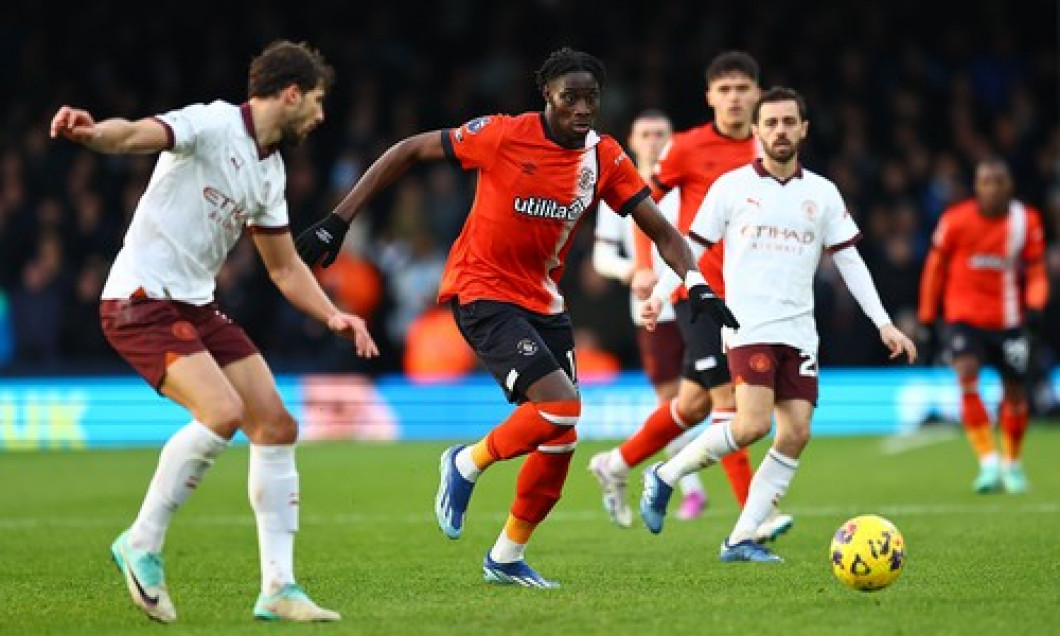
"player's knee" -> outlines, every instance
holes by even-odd
[[[239,429],[246,417],[246,411],[244,403],[236,394],[226,398],[213,401],[207,408],[203,414],[195,417],[202,423],[213,430],[229,438]]]
[[[253,431],[248,431],[248,437],[252,443],[263,445],[288,445],[296,443],[298,436],[298,428],[296,420],[286,409],[282,407],[264,415],[258,425],[254,427]]]
[[[685,429],[690,428],[704,421],[710,413],[710,401],[706,400],[687,403],[679,401],[674,404],[674,417]]]
[[[738,434],[734,433],[738,439],[736,440],[741,447],[749,445],[767,436],[772,431],[772,419],[769,417],[739,417],[734,422],[733,429],[739,428]]]
[[[777,431],[777,439],[776,446],[785,454],[791,457],[798,457],[802,450],[807,446],[811,436],[810,425],[789,426]]]

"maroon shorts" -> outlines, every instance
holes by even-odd
[[[746,384],[770,388],[774,390],[776,401],[795,399],[807,400],[816,407],[818,398],[818,373],[816,356],[787,345],[777,344],[752,344],[731,348],[728,352],[729,367],[735,384]]]
[[[654,331],[649,331],[643,327],[637,327],[636,333],[643,369],[651,384],[655,386],[675,380],[681,376],[684,347],[684,341],[679,326],[675,320],[658,323]]]
[[[207,350],[221,367],[255,354],[259,351],[240,327],[218,309],[216,303],[201,306],[175,301],[135,297],[127,300],[103,300],[99,306],[103,333],[113,348],[143,377],[157,390],[161,388],[167,366],[179,357]]]

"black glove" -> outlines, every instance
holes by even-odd
[[[690,306],[691,321],[695,322],[701,314],[706,314],[713,320],[716,325],[729,327],[733,329],[740,329],[738,321],[722,299],[717,296],[709,285],[700,283],[692,286],[688,291]]]
[[[1025,313],[1025,317],[1024,321],[1027,331],[1034,336],[1041,336],[1043,331],[1044,323],[1044,319],[1043,312],[1039,309],[1027,309]]]
[[[918,357],[928,365],[932,365],[939,353],[939,341],[938,330],[934,324],[920,324],[916,333],[916,343],[918,351]]]
[[[323,258],[321,265],[326,268],[334,262],[340,250],[349,227],[349,223],[337,215],[331,213],[299,234],[296,241],[296,248],[301,258],[311,267]]]

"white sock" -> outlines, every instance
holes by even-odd
[[[696,493],[705,496],[705,490],[701,478],[697,472],[693,472],[683,476],[677,481],[677,485],[681,492],[685,495]]]
[[[228,446],[228,441],[219,436],[203,424],[193,420],[175,433],[166,443],[161,450],[156,468],[139,512],[129,531],[129,542],[133,548],[155,553],[161,552],[172,516],[191,494],[215,459]]]
[[[468,481],[475,482],[482,472],[473,461],[471,451],[471,446],[466,446],[458,451],[454,460],[457,471]]]
[[[250,449],[248,480],[248,496],[256,518],[263,593],[273,593],[283,585],[295,582],[293,567],[294,539],[299,523],[299,477],[295,463],[295,445],[264,446],[251,444]]]
[[[507,537],[505,530],[502,530],[494,546],[490,551],[490,558],[497,563],[511,563],[524,559],[526,544],[517,543]]]
[[[628,476],[631,469],[622,456],[618,448],[617,447],[608,452],[607,468],[612,474],[619,477]]]
[[[737,450],[738,447],[733,439],[731,431],[731,422],[721,422],[705,427],[699,435],[687,445],[676,455],[662,465],[658,471],[659,478],[672,487],[683,476],[705,468],[717,462],[720,458]]]
[[[798,466],[798,460],[783,455],[772,447],[764,457],[751,482],[747,501],[728,539],[730,545],[753,538],[756,530],[770,515],[787,490]]]
[[[1000,456],[996,451],[982,456],[979,461],[981,468],[996,468],[1000,462]]]
[[[688,495],[694,493],[705,494],[704,487],[698,473],[694,472],[682,476],[677,483],[679,488],[684,495]],[[664,452],[667,458],[671,458],[692,441],[698,433],[694,429],[690,429],[670,442],[665,448]]]

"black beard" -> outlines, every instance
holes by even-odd
[[[305,139],[305,135],[300,135],[293,129],[285,129],[282,134],[280,140],[277,144],[278,149],[284,153],[288,153],[301,145]]]
[[[778,163],[788,163],[796,157],[799,149],[798,144],[789,145],[790,151],[784,151],[788,152],[787,156],[783,156],[779,153],[773,150],[772,148],[763,146],[763,152],[772,160]]]

